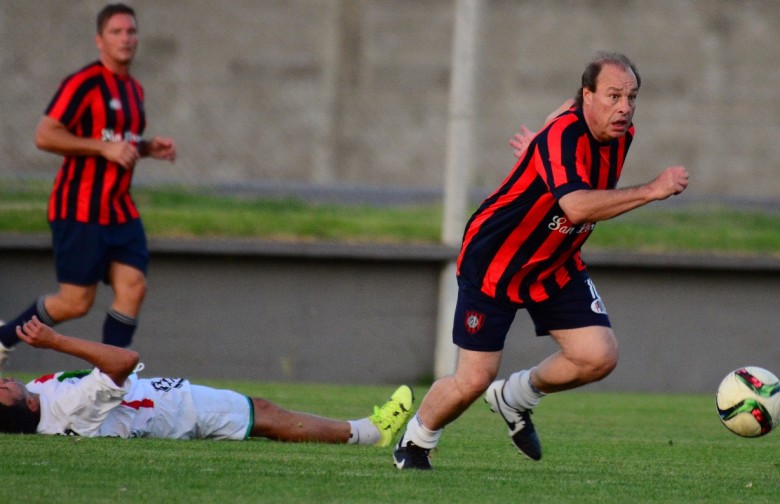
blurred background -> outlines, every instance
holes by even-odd
[[[435,193],[443,186],[456,2],[452,0],[138,0],[126,2],[138,11],[140,46],[133,70],[146,89],[148,135],[163,134],[176,138],[180,157],[175,165],[144,163],[136,172],[136,184],[170,183],[223,188],[295,190],[296,186],[398,188]],[[669,164],[684,164],[693,175],[688,197],[775,201],[780,193],[776,162],[780,157],[780,34],[780,3],[760,0],[554,1],[484,0],[479,34],[473,165],[468,185],[487,192],[502,180],[514,161],[507,141],[523,122],[536,130],[549,112],[575,93],[584,66],[601,48],[623,52],[636,62],[643,81],[636,115],[637,135],[621,184],[643,183]],[[60,158],[36,150],[32,142],[35,126],[62,77],[98,57],[94,42],[96,12],[107,2],[91,0],[0,1],[0,51],[2,124],[0,177],[53,179]]]
[[[289,195],[348,201],[414,202],[421,198],[438,202],[455,181],[476,198],[493,190],[515,163],[508,140],[523,123],[536,130],[550,112],[577,91],[583,69],[599,49],[623,52],[636,62],[643,81],[635,117],[637,132],[620,185],[646,183],[668,165],[684,164],[692,174],[688,191],[657,206],[710,201],[780,210],[780,120],[780,2],[756,0],[481,0],[135,0],[141,45],[132,71],[146,88],[147,136],[166,135],[177,140],[177,163],[142,162],[135,171],[135,187],[175,186],[254,195]],[[137,342],[149,368],[192,377],[382,383],[427,381],[449,363],[453,275],[446,270],[457,249],[439,244],[390,246],[386,244],[314,243],[309,239],[288,243],[222,239],[194,241],[152,238],[153,268]],[[695,256],[585,252],[621,340],[622,364],[611,379],[596,385],[596,389],[711,392],[727,371],[748,364],[778,369],[776,305],[780,263],[777,259],[777,220],[716,213],[682,208],[689,222],[676,241],[707,245],[709,236],[748,244],[736,254],[718,258],[716,246]],[[104,0],[0,0],[0,106],[2,110],[0,181],[53,181],[61,158],[35,149],[34,129],[62,78],[95,59],[95,17]],[[0,284],[0,315],[9,316],[54,286],[49,236],[0,235]],[[539,360],[553,350],[549,338],[532,338],[529,318],[520,316],[508,340],[502,373]],[[473,95],[453,108],[462,61],[452,54],[464,4],[472,5],[474,40]],[[111,291],[102,288],[90,316],[62,325],[65,333],[96,337]],[[11,371],[67,368],[47,353],[19,350],[12,355]],[[466,216],[450,210],[445,199],[443,243],[457,246]],[[628,225],[642,231],[684,220],[678,213],[662,221],[656,216]],[[472,121],[459,137],[452,125],[466,116]],[[44,227],[44,196],[34,218]]]

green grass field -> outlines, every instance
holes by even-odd
[[[234,502],[366,502],[411,502],[650,503],[778,503],[780,495],[780,433],[774,432],[760,439],[742,439],[730,433],[720,423],[714,409],[714,396],[611,393],[576,391],[547,397],[533,415],[545,449],[543,461],[534,463],[520,456],[509,442],[503,422],[479,401],[446,430],[433,456],[434,472],[398,471],[391,463],[391,450],[366,447],[276,443],[264,440],[240,442],[93,439],[35,436],[0,436],[2,446],[0,503],[79,502]],[[261,395],[288,407],[345,419],[361,417],[392,392],[392,387],[344,386],[304,384],[265,384],[210,382],[252,395]],[[416,393],[419,399],[426,389],[418,386]]]

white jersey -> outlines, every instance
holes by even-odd
[[[76,435],[87,437],[148,437],[178,439],[210,438],[217,439],[246,439],[251,428],[253,412],[250,399],[230,390],[220,390],[194,385],[182,378],[161,378],[141,379],[133,373],[120,388],[106,375],[95,368],[91,371],[61,372],[43,376],[27,384],[28,391],[39,395],[41,403],[41,418],[36,432],[42,434]]]

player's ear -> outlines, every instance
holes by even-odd
[[[587,104],[590,105],[592,101],[593,91],[584,86],[582,90],[583,104]]]
[[[28,409],[33,412],[38,412],[40,409],[40,401],[38,397],[39,396],[29,395],[25,399]]]

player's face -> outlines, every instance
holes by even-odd
[[[101,61],[114,71],[121,70],[126,70],[134,58],[138,43],[136,20],[132,15],[119,13],[108,19],[100,33],[96,37],[96,43],[100,53]]]
[[[604,142],[624,136],[628,131],[631,125],[636,105],[636,99],[638,91],[637,80],[632,70],[613,65],[604,65],[598,77],[595,92],[583,88],[583,112],[587,123],[594,137],[600,142]]]
[[[20,400],[26,398],[28,392],[24,384],[17,380],[9,378],[0,378],[0,404],[6,405],[10,405],[14,404]]]

